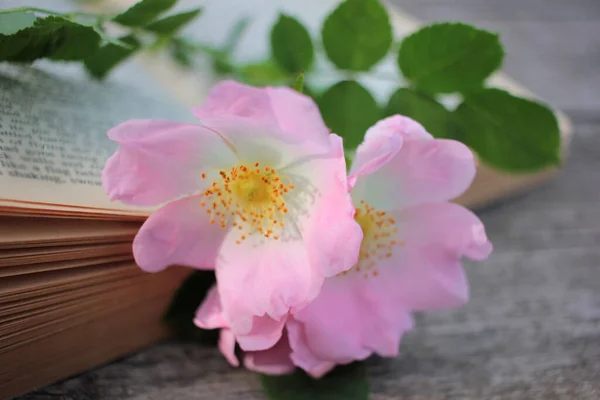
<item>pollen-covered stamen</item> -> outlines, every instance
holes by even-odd
[[[249,236],[257,232],[266,238],[278,240],[285,225],[285,216],[288,212],[285,197],[295,187],[289,182],[285,182],[275,169],[268,166],[261,167],[260,163],[256,162],[252,164],[242,164],[234,166],[228,170],[220,170],[218,176],[203,193],[204,199],[200,204],[210,216],[210,222],[219,224],[222,228],[226,228],[230,225],[240,231],[240,238],[235,242],[240,243]],[[206,180],[206,175],[202,173],[202,178]]]
[[[361,201],[360,206],[356,208],[355,220],[359,223],[363,231],[363,240],[359,252],[359,260],[355,266],[342,274],[357,273],[363,274],[365,278],[379,275],[377,264],[382,260],[391,258],[395,247],[400,246],[405,246],[404,242],[397,239],[397,231],[395,219],[383,211],[379,211],[368,205],[365,201]]]

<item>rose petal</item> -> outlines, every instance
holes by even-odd
[[[243,350],[260,350],[269,348],[279,341],[281,337],[286,318],[277,321],[267,316],[250,316],[247,324],[246,333],[235,337]],[[206,297],[198,309],[194,321],[195,325],[203,329],[230,328],[230,324],[227,320],[222,307],[221,298],[216,284],[209,291]],[[235,336],[233,332],[230,333]]]
[[[396,209],[425,202],[434,202],[451,200],[464,192],[470,186],[475,174],[475,164],[472,152],[460,142],[444,139],[435,139],[417,122],[409,118],[397,115],[379,121],[368,130],[362,143],[357,150],[357,154],[348,179],[353,188],[352,195],[355,200],[365,200],[370,206],[383,210]]]
[[[289,339],[289,345],[293,351],[289,355],[289,356],[295,365],[301,368],[314,378],[320,378],[335,367],[336,363],[329,361],[320,359],[312,352],[308,346],[302,323],[290,318],[286,326]]]
[[[310,350],[318,359],[343,364],[367,358],[374,352],[386,356],[397,355],[399,342],[403,332],[412,328],[412,321],[408,312],[400,307],[391,307],[386,300],[391,293],[373,290],[372,284],[359,273],[351,271],[347,275],[327,279],[319,296],[308,306],[294,314],[294,319],[302,323],[306,342]],[[292,349],[295,343],[290,335]]]
[[[216,224],[209,224],[209,218],[200,205],[201,198],[197,196],[191,196],[167,204],[151,215],[141,227],[133,242],[133,254],[138,265],[147,272],[156,272],[164,269],[172,265],[179,265],[202,269],[213,269],[221,243],[227,231]]]
[[[258,123],[268,130],[274,130],[283,134],[288,142],[308,141],[320,146],[327,146],[327,138],[329,131],[323,121],[317,106],[311,98],[286,87],[276,87],[258,88],[232,81],[223,81],[213,86],[204,105],[194,109],[196,116],[207,125],[212,126],[210,122],[223,116],[240,118],[246,122],[250,121],[254,124]]]
[[[102,174],[103,186],[111,200],[118,200],[128,204],[143,206],[156,205],[184,195],[196,192],[202,188],[201,173],[205,170],[235,163],[235,157],[219,136],[212,131],[199,125],[185,124],[162,121],[144,120],[131,120],[115,126],[108,133],[109,138],[119,143],[119,148],[107,161]]]
[[[359,175],[352,191],[353,198],[363,200],[376,209],[385,210],[399,209],[426,202],[439,202],[453,199],[465,191],[471,183],[475,174],[475,164],[472,152],[463,144],[454,140],[437,139],[435,140],[412,140],[404,142],[400,151],[389,162],[382,166],[374,173],[367,175]]]
[[[393,115],[379,121],[367,131],[365,138],[365,142],[373,139],[373,136],[379,136],[382,132],[387,135],[393,134],[400,135],[405,140],[428,140],[433,139],[432,135],[428,133],[422,125],[413,119],[400,115]]]
[[[196,117],[202,121],[213,117],[224,116],[232,116],[254,121],[259,121],[272,129],[277,128],[277,122],[268,96],[266,90],[229,80],[225,80],[213,85],[209,92],[205,102],[201,107],[195,107],[193,110]]]
[[[291,351],[286,333],[285,333],[278,342],[273,347],[260,351],[254,351],[246,352],[244,356],[244,366],[250,370],[261,373],[273,375],[278,375],[290,373],[294,371],[296,367],[292,362],[290,358]]]
[[[342,140],[338,135],[330,135],[331,148],[327,157],[317,157],[284,170],[287,175],[295,182],[298,190],[304,192],[303,202],[310,211],[298,214],[298,222],[305,245],[311,262],[320,273],[327,277],[335,275],[350,268],[356,263],[362,239],[362,230],[354,218],[355,209],[347,190],[346,172]],[[305,180],[308,184],[302,184]]]
[[[371,174],[390,161],[401,149],[403,142],[402,135],[398,134],[396,129],[391,129],[387,119],[379,122],[367,130],[364,141],[358,147],[356,153],[348,179],[349,183],[351,187],[355,185],[358,176]]]
[[[283,330],[287,319],[287,317],[283,317],[279,320],[276,320],[266,315],[264,316],[254,316],[252,320],[252,327],[249,333],[237,335],[237,339],[238,343],[243,350],[250,351],[256,351],[268,349],[273,346],[281,339]]]
[[[324,277],[312,268],[302,240],[262,240],[255,234],[237,244],[238,239],[233,235],[224,241],[221,255],[216,265],[217,280],[226,317],[237,336],[248,334],[251,328],[249,316],[269,316],[277,321],[285,317],[291,307],[301,307],[317,296]]]
[[[240,364],[238,359],[235,353],[235,349],[236,341],[235,336],[231,330],[226,328],[222,328],[220,332],[219,342],[218,345],[219,349],[228,362],[233,366],[238,367]]]
[[[205,298],[196,312],[194,321],[195,325],[203,329],[227,328],[229,326],[223,316],[223,311],[217,286],[213,285],[207,294]]]
[[[392,258],[378,265],[380,289],[394,297],[399,304],[410,310],[421,311],[454,307],[464,304],[468,299],[468,284],[460,260],[464,256],[477,260],[482,260],[488,257],[492,250],[492,245],[488,240],[482,223],[473,213],[461,206],[450,203],[435,203],[416,206],[391,213],[397,222],[399,234],[398,240],[403,242],[403,246],[396,246],[392,251]]]
[[[313,143],[318,146],[328,146],[328,138],[330,131],[325,124],[323,120],[318,107],[313,99],[290,88],[284,87],[279,87],[275,88],[267,88],[267,92],[269,96],[272,107],[280,128],[291,136],[296,137],[301,137]]]

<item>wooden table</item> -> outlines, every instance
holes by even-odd
[[[505,71],[571,117],[575,126],[571,157],[558,177],[539,189],[500,205],[480,211],[496,250],[488,262],[466,265],[472,289],[472,301],[461,310],[417,316],[417,328],[405,337],[401,349],[403,355],[393,360],[371,360],[369,364],[374,400],[501,399],[600,399],[600,1],[590,0],[394,0],[407,11],[424,20],[463,20],[501,32],[508,53]],[[215,349],[168,341],[130,357],[22,397],[21,400],[64,399],[178,399],[265,399],[255,374],[230,367]]]

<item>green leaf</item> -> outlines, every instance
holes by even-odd
[[[91,54],[99,47],[100,37],[92,27],[81,25],[61,17],[53,16],[36,19],[33,26],[23,29],[11,35],[0,35],[0,61],[30,62],[40,58],[49,58],[66,61],[83,59]]]
[[[168,49],[174,61],[184,68],[189,68],[193,66],[193,61],[192,56],[194,53],[195,49],[192,44],[188,42],[185,38],[177,37],[172,37],[169,43]]]
[[[234,68],[229,59],[229,55],[221,48],[216,47],[197,42],[192,42],[184,39],[189,45],[190,52],[201,51],[213,59],[212,63],[213,71],[218,75],[225,75],[233,72]],[[243,72],[239,74],[241,79],[243,80],[244,66],[238,67]],[[255,65],[260,69],[260,63],[248,66],[251,70]]]
[[[344,147],[348,149],[356,148],[362,141],[365,133],[368,128],[381,118],[382,112],[372,95],[365,88],[355,81],[341,81],[330,88],[322,95],[318,102],[319,107],[325,122],[333,132],[340,135],[344,140]]]
[[[257,86],[272,85],[289,82],[289,78],[287,74],[279,68],[279,66],[271,60],[266,60],[266,61],[254,63],[242,66],[237,69],[237,72],[241,80],[248,84]]]
[[[153,21],[158,16],[172,7],[178,0],[142,0],[137,3],[125,11],[114,18],[113,21],[126,26],[144,26]]]
[[[239,41],[244,31],[246,30],[250,20],[249,18],[242,18],[235,23],[233,27],[228,34],[224,44],[222,48],[222,52],[226,54],[230,54],[232,52]]]
[[[156,33],[160,35],[172,35],[184,26],[190,22],[194,19],[203,11],[200,7],[196,9],[168,16],[162,19],[155,21],[144,27],[147,30]]]
[[[29,28],[35,23],[36,17],[33,13],[29,12],[13,12],[9,13],[0,14],[0,35],[11,35],[23,29]]]
[[[455,114],[462,127],[461,141],[473,149],[485,163],[502,170],[513,172],[531,172],[560,163],[560,131],[556,117],[550,109],[539,103],[514,96],[505,91],[497,89],[486,89],[467,96],[463,103],[456,109]]]
[[[426,94],[407,88],[400,88],[391,96],[386,109],[386,115],[390,116],[395,114],[399,114],[413,119],[423,125],[425,129],[435,137],[440,138],[454,138],[458,128],[454,120],[454,115],[440,103]]]
[[[365,367],[363,363],[357,362],[349,365],[338,367],[327,375],[319,379],[313,379],[300,370],[288,375],[261,375],[261,382],[267,396],[271,400],[368,400],[370,389]]]
[[[192,48],[196,47],[211,57],[217,58],[222,57],[223,57],[223,51],[220,49],[216,47],[209,45],[201,43],[192,42],[191,40],[185,38],[181,38],[181,40],[183,40],[187,42],[190,48]]]
[[[199,328],[193,323],[194,317],[198,308],[215,282],[215,276],[213,271],[194,270],[184,281],[175,293],[168,308],[163,317],[163,321],[176,333],[177,337],[204,343],[215,343],[218,335],[218,330],[204,330]]]
[[[84,63],[86,68],[92,76],[99,79],[103,79],[112,69],[132,55],[139,48],[140,44],[138,40],[132,35],[129,35],[119,38],[119,41],[126,43],[131,48],[125,48],[119,45],[109,43],[101,47],[92,55],[84,60]]]
[[[326,19],[322,28],[323,44],[328,57],[338,68],[356,71],[367,71],[385,56],[389,50],[392,43],[392,30],[387,11],[383,5],[377,0],[346,0],[337,7]]]
[[[295,90],[300,93],[303,93],[304,89],[304,72],[301,72],[297,78],[296,79],[292,87]]]
[[[234,67],[228,59],[227,57],[221,56],[219,57],[214,59],[213,64],[213,68],[216,73],[216,74],[225,75],[232,73],[234,71]]]
[[[310,87],[307,83],[303,77],[303,92],[306,96],[311,97],[316,103],[320,97],[320,96],[317,91]]]
[[[292,17],[280,13],[278,20],[271,30],[271,49],[273,57],[283,70],[294,73],[310,69],[314,60],[314,51],[312,41],[307,30],[299,21]]]
[[[415,86],[428,92],[437,93],[466,92],[476,90],[482,87],[486,78],[501,66],[504,54],[498,35],[475,27],[460,23],[436,23],[423,28],[407,37],[402,41],[398,56],[398,64],[403,75]]]

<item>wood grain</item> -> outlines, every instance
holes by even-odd
[[[511,399],[556,399],[591,400],[600,398],[600,167],[600,4],[595,0],[560,1],[556,0],[395,0],[396,4],[421,19],[457,19],[495,28],[500,31],[508,52],[506,71],[555,106],[565,108],[575,127],[571,156],[557,177],[531,192],[497,206],[479,211],[496,249],[488,262],[466,265],[472,289],[472,301],[460,310],[418,316],[416,329],[404,338],[401,356],[393,360],[370,360],[369,367],[373,389],[372,400]],[[229,367],[215,349],[173,341],[157,345],[130,357],[22,397],[21,400],[66,399],[179,399],[265,399],[254,374]]]

